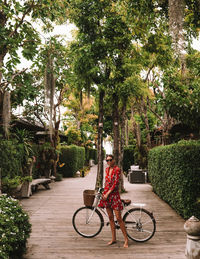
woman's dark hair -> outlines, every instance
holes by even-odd
[[[108,157],[112,157],[110,158],[114,159],[114,156],[111,154],[107,154],[106,157],[107,158]]]

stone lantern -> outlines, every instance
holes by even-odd
[[[187,241],[186,248],[185,252],[186,258],[191,259],[200,259],[200,220],[193,216],[187,220],[184,225],[184,228],[187,234]]]

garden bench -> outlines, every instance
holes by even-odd
[[[26,181],[27,182],[23,183],[21,190],[21,197],[25,198],[29,198],[32,194],[32,193],[38,189],[39,185],[43,185],[46,189],[50,189],[49,182],[50,184],[52,180],[49,178],[37,178],[39,179],[35,179],[30,182]]]
[[[51,179],[47,178],[37,178],[39,179],[35,179],[30,183],[31,187],[31,190],[32,192],[37,191],[37,190],[39,186],[39,185],[43,185],[46,189],[50,189],[49,183],[51,183]]]

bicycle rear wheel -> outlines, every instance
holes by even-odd
[[[153,214],[146,210],[142,208],[135,208],[131,209],[125,214],[123,218],[126,228],[128,237],[133,240],[137,242],[144,242],[152,238],[156,230],[156,222],[153,216]]]
[[[100,233],[104,224],[104,221],[102,216],[100,212],[92,207],[81,207],[75,212],[72,219],[72,223],[75,230],[78,234],[82,236],[87,238],[91,238],[94,237]]]

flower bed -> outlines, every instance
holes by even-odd
[[[8,259],[10,258],[14,259],[21,258],[21,256],[25,251],[27,239],[29,237],[31,230],[31,225],[29,222],[29,218],[27,214],[23,210],[18,201],[6,195],[1,195],[0,198],[0,254],[2,259]]]

